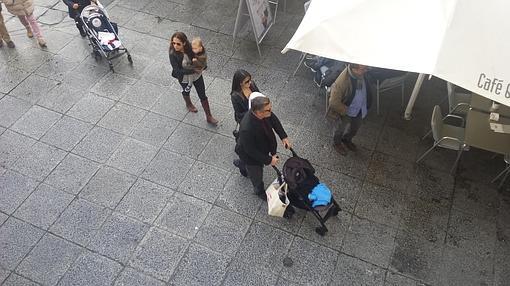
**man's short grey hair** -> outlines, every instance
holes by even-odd
[[[263,111],[265,107],[269,104],[270,104],[270,101],[268,97],[257,97],[251,100],[251,110],[254,112],[258,112]]]

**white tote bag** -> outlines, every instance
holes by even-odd
[[[268,206],[268,213],[270,216],[283,217],[285,211],[290,202],[287,196],[287,185],[288,184],[284,183],[280,185],[277,179],[266,189],[267,200]],[[285,194],[285,204],[280,200],[279,193],[281,189]]]

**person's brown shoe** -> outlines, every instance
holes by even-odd
[[[357,150],[357,148],[355,144],[351,142],[343,142],[343,145],[345,145],[345,147],[353,152],[356,152]]]
[[[334,144],[334,148],[340,155],[345,156],[347,155],[347,151],[342,143],[338,143],[340,144]]]

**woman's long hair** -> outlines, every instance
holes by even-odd
[[[250,77],[251,79],[251,74],[245,70],[241,69],[238,69],[234,74],[232,83],[232,87],[231,94],[232,94],[235,92],[241,92],[241,84],[245,78]]]
[[[172,53],[176,53],[172,44],[171,43],[174,38],[176,38],[180,40],[182,42],[184,50],[184,53],[186,53],[190,59],[193,57],[193,53],[191,47],[191,45],[186,35],[182,32],[176,32],[171,36],[170,41],[170,45],[169,52]]]

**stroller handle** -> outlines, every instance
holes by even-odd
[[[278,168],[279,167],[273,166],[272,167],[275,171],[277,174],[278,183],[281,185],[284,183],[283,180],[283,176],[281,172]]]

